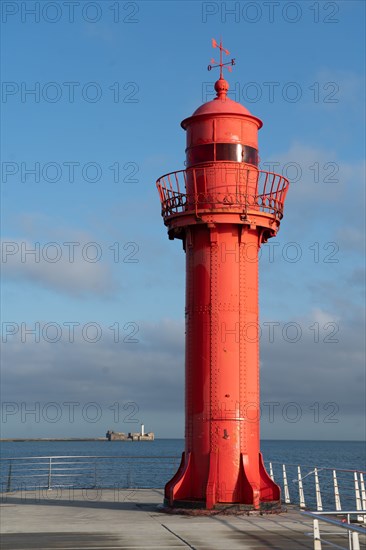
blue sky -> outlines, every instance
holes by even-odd
[[[275,342],[270,342],[266,324],[261,336],[262,402],[277,403],[274,421],[262,410],[262,435],[267,438],[360,439],[364,434],[364,213],[364,3],[358,1],[336,2],[80,2],[76,3],[54,2],[2,2],[2,315],[2,369],[3,395],[2,436],[103,435],[107,428],[129,431],[137,426],[125,420],[129,402],[138,406],[136,418],[162,437],[183,436],[184,296],[184,254],[179,241],[169,242],[162,222],[155,180],[162,174],[184,168],[185,134],[179,123],[212,95],[206,95],[217,76],[206,67],[217,51],[211,48],[211,37],[221,37],[237,63],[229,77],[232,98],[242,103],[265,123],[259,134],[261,168],[283,173],[292,181],[279,236],[263,247],[260,268],[261,322],[276,322]],[[96,422],[81,411],[89,403],[95,403]],[[72,423],[65,402],[79,403]],[[114,419],[113,403],[125,412]],[[301,339],[292,343],[293,334],[301,327]],[[70,322],[76,328],[71,342]],[[35,255],[25,253],[33,247]]]

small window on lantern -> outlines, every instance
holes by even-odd
[[[187,165],[189,166],[206,162],[210,162],[214,161],[214,144],[210,143],[212,144],[207,144],[195,146],[187,149],[186,151]]]
[[[242,162],[253,165],[258,166],[258,152],[256,149],[249,146],[244,146],[242,152]]]
[[[226,161],[241,162],[242,150],[242,144],[224,143],[216,143],[216,160],[221,161]]]

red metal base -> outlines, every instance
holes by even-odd
[[[192,454],[183,452],[181,463],[177,472],[165,487],[165,504],[172,507],[181,507],[204,508],[209,510],[222,505],[244,505],[246,509],[259,510],[269,505],[274,506],[280,504],[280,488],[270,477],[265,469],[261,452],[258,457],[259,463],[259,478],[253,475],[248,460],[248,455],[240,454],[240,465],[238,481],[237,499],[229,501],[222,500],[218,488],[218,453],[210,453],[209,462],[209,471],[206,485],[203,491],[203,499],[191,496],[197,494],[197,490],[192,489],[192,481],[193,477],[192,468],[193,459]]]

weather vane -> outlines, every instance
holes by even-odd
[[[224,78],[223,77],[223,67],[227,65],[227,69],[231,72],[232,70],[232,66],[235,65],[235,60],[233,57],[230,62],[224,63],[223,62],[222,55],[223,51],[227,56],[231,53],[223,47],[222,43],[222,39],[221,38],[219,45],[215,39],[212,39],[212,46],[213,48],[217,48],[217,46],[220,50],[220,61],[219,63],[214,60],[216,59],[211,59],[211,63],[212,64],[208,65],[208,69],[210,72],[213,68],[220,67],[220,79]]]

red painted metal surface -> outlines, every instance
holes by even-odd
[[[260,171],[257,166],[257,133],[262,123],[239,104],[227,98],[228,83],[221,78],[216,84],[217,98],[201,107],[181,124],[187,132],[187,169],[162,176],[157,182],[162,206],[162,215],[171,239],[178,238],[183,240],[186,257],[186,326],[185,405],[186,419],[185,448],[180,467],[165,489],[166,503],[171,506],[199,505],[209,509],[221,504],[242,504],[254,509],[280,500],[280,490],[266,472],[260,452],[259,428],[260,414],[259,389],[259,357],[258,252],[261,244],[278,232],[289,182],[281,175]]]

